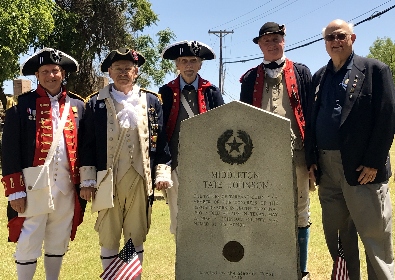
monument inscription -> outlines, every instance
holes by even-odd
[[[178,216],[176,266],[176,279],[298,279],[295,197],[292,180],[292,167],[289,120],[274,115],[240,102],[235,101],[183,122],[182,121],[180,138],[179,173],[180,185],[178,199],[179,209]]]

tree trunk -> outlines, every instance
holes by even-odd
[[[4,82],[0,82],[0,100],[2,104],[3,109],[6,110],[7,103],[7,99],[4,92],[4,87],[3,89]]]

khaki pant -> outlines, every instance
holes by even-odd
[[[100,246],[109,249],[119,249],[122,232],[126,242],[130,237],[135,247],[142,245],[146,238],[150,224],[150,216],[151,212],[148,205],[148,199],[143,179],[132,166],[115,186],[114,191],[114,207],[100,211],[95,225],[95,229],[99,234],[99,240]]]
[[[304,149],[300,150],[293,150],[293,166],[296,177],[296,182],[298,201],[297,209],[298,217],[298,227],[307,227],[310,223],[310,214],[309,207],[310,203],[309,194],[309,177],[307,168],[305,160],[305,154]]]
[[[366,254],[367,267],[369,280],[375,280],[394,279],[394,270],[392,238],[392,208],[388,186],[388,182],[373,184],[350,186],[345,179],[340,151],[324,150],[319,153],[319,162],[322,172],[321,180],[318,190],[319,197],[322,209],[322,222],[327,245],[333,260],[335,261],[338,253],[338,234],[341,240],[350,280],[360,280],[360,268],[358,244],[358,233],[363,243]]]
[[[177,168],[173,170],[171,174],[171,178],[173,182],[173,186],[170,188],[166,190],[167,194],[167,198],[170,212],[170,232],[175,235],[176,234],[177,224],[177,220],[178,206],[177,202],[178,196],[178,189],[179,185],[178,176],[178,168]]]

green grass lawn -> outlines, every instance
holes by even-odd
[[[174,279],[175,247],[174,237],[169,232],[169,214],[168,207],[163,200],[158,200],[154,204],[151,228],[144,246],[145,252],[143,266],[144,279],[161,280]],[[80,226],[74,241],[70,243],[69,250],[65,255],[60,277],[63,280],[83,280],[98,279],[102,271],[100,259],[100,250],[98,242],[98,236],[93,228],[96,218],[96,214],[90,214],[90,205],[88,205],[83,224]],[[0,217],[0,262],[0,280],[4,280],[17,279],[16,274],[16,270],[13,255],[15,248],[15,243],[7,243],[7,237],[6,198],[0,204],[0,211],[2,214]],[[45,279],[43,264],[43,259],[39,257],[36,273],[34,279],[41,280]]]
[[[169,212],[164,200],[158,200],[154,204],[151,228],[144,246],[143,279],[158,280],[163,280],[174,279],[175,249],[175,243],[173,237],[169,232]],[[100,251],[99,249],[97,233],[92,229],[97,215],[90,213],[90,205],[88,205],[88,209],[85,215],[84,223],[79,228],[75,241],[71,242],[69,251],[65,256],[60,278],[64,280],[85,279],[83,280],[98,279],[102,271],[99,255]],[[311,194],[311,214],[313,223],[311,227],[309,253],[308,269],[311,274],[311,279],[318,280],[325,280],[329,279],[332,263],[327,249],[322,231],[321,220],[321,211],[316,191]],[[7,242],[7,238],[6,199],[4,198],[0,204],[0,248],[0,280],[5,280],[16,279],[15,265],[13,256],[15,244]],[[40,280],[45,279],[42,258],[38,260],[37,272],[34,279]],[[361,252],[362,260],[361,259],[363,272],[362,279],[367,279],[366,272],[366,265],[363,252]],[[392,147],[391,152],[393,167],[395,167],[395,147]],[[391,190],[392,201],[395,202],[395,191]],[[391,187],[395,185],[391,177]]]

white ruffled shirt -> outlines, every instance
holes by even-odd
[[[122,104],[124,108],[117,113],[117,118],[121,127],[126,128],[136,129],[139,119],[139,109],[138,111],[139,103],[139,98],[140,98],[139,94],[140,88],[138,85],[134,85],[132,90],[126,94],[122,92],[118,91],[112,86],[111,94],[114,99],[117,103]]]

